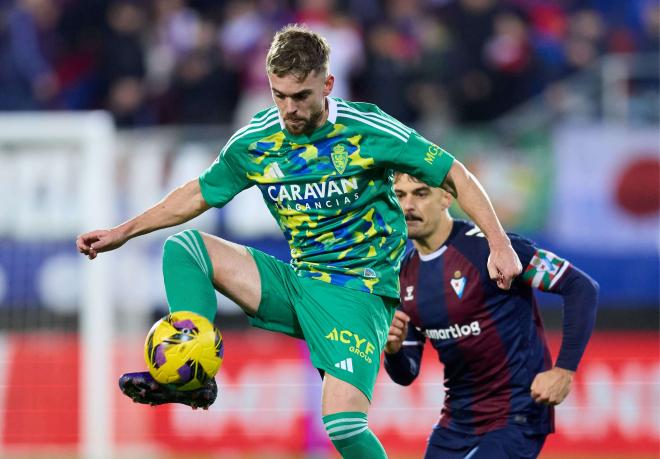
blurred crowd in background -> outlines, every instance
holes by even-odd
[[[337,79],[333,95],[372,102],[406,123],[441,119],[460,124],[490,121],[566,77],[588,67],[605,54],[658,52],[660,29],[660,4],[653,0],[193,0],[0,0],[0,110],[110,110],[120,128],[169,124],[243,123],[256,111],[272,103],[264,73],[264,57],[273,33],[288,22],[305,23],[326,37],[332,46],[331,70]]]

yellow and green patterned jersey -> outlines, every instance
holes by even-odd
[[[294,136],[287,131],[275,106],[258,113],[247,126],[240,129],[229,139],[216,160],[199,178],[202,194],[209,205],[220,208],[241,191],[253,185],[258,186],[271,213],[278,223],[290,246],[293,266],[298,275],[380,295],[398,298],[399,292],[398,274],[407,236],[405,219],[393,189],[394,171],[406,172],[433,186],[439,186],[444,180],[453,162],[452,156],[411,129],[383,112],[373,104],[351,102],[336,98],[327,98],[328,118],[325,124],[309,135]]]

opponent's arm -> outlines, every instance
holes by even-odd
[[[409,316],[402,311],[396,310],[389,332],[385,349],[385,368],[392,380],[398,384],[406,386],[412,383],[419,374],[421,358],[423,353],[424,337],[413,328],[408,325],[410,320]]]
[[[522,272],[522,266],[518,257],[512,247],[509,239],[500,223],[488,196],[475,176],[455,159],[441,187],[456,198],[460,206],[482,231],[487,238],[490,248],[490,254],[487,265],[491,279],[495,280],[500,288],[509,289],[514,278]]]
[[[561,295],[563,299],[563,331],[562,342],[557,360],[554,367],[547,371],[539,373],[535,378],[531,386],[531,396],[538,403],[554,405],[561,403],[569,393],[574,375],[593,330],[595,322],[599,286],[595,281],[583,272],[564,261],[566,265],[561,276],[547,291]],[[545,290],[542,283],[536,287]]]
[[[96,230],[78,236],[76,243],[78,250],[90,259],[95,259],[98,253],[109,251],[120,247],[130,239],[156,230],[181,224],[199,215],[210,208],[202,195],[198,179],[195,178],[170,193],[161,201],[143,213],[113,228],[106,230]]]

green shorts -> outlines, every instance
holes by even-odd
[[[358,388],[371,401],[373,390],[380,365],[380,357],[386,342],[390,325],[398,300],[338,286],[317,280],[298,277],[291,266],[256,249],[249,248],[258,268],[261,281],[261,300],[257,314],[249,319],[253,326],[282,333],[305,340],[309,349],[312,363],[317,368]]]

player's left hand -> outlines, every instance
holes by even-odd
[[[535,402],[550,405],[558,405],[564,400],[569,393],[575,372],[557,367],[555,367],[547,371],[537,374],[532,383],[531,388],[531,396]]]
[[[488,259],[487,266],[489,272],[490,278],[496,282],[500,289],[509,290],[513,281],[522,271],[522,265],[516,253],[510,244],[502,246],[491,247],[491,251]]]
[[[408,331],[408,325],[410,318],[407,314],[400,310],[396,310],[391,324],[387,339],[386,346],[384,350],[386,354],[396,354],[401,348]]]

